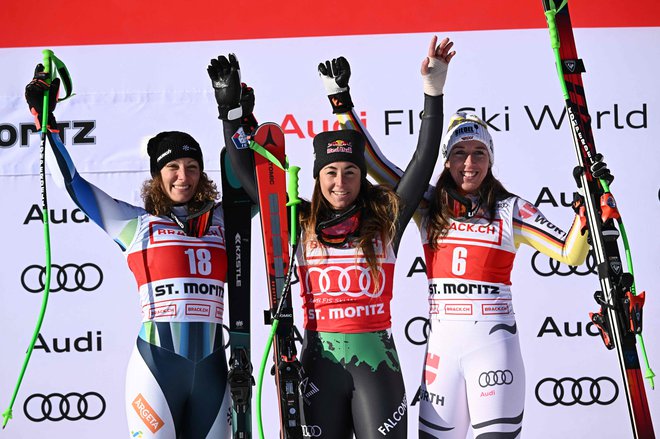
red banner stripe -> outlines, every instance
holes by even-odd
[[[158,1],[114,1],[94,2],[75,0],[50,2],[46,10],[37,10],[30,1],[6,0],[3,4],[4,19],[0,31],[0,47],[18,47],[175,42],[351,35],[413,33],[435,33],[444,34],[457,31],[546,28],[541,1],[499,0],[475,0],[469,3],[431,0],[417,0],[410,2],[368,0],[354,3],[343,12],[334,2],[312,2],[297,0],[274,2],[259,0],[233,3],[192,0],[185,2],[166,0]],[[583,0],[570,2],[574,27],[651,27],[660,25],[660,3],[653,0],[641,0],[628,4],[607,0]]]

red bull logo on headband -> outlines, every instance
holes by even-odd
[[[327,144],[327,148],[326,152],[327,154],[336,153],[346,153],[353,154],[352,143],[342,140],[336,140]]]

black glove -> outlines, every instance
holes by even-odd
[[[234,120],[240,118],[244,115],[241,105],[242,86],[240,79],[240,69],[238,61],[234,54],[230,53],[227,58],[223,55],[211,60],[207,70],[215,92],[215,97],[218,104],[219,119],[224,120]]]
[[[592,174],[594,178],[601,179],[605,180],[609,186],[614,179],[614,178],[610,171],[607,167],[607,163],[602,160],[604,159],[603,154],[597,153],[594,158],[594,162],[590,168]]]
[[[246,134],[252,133],[258,128],[258,123],[253,113],[255,102],[255,97],[253,88],[249,87],[245,83],[241,83],[241,95],[240,104],[242,109],[241,124]]]
[[[37,129],[41,129],[41,125],[44,93],[47,89],[49,94],[48,123],[48,127],[56,132],[57,123],[53,113],[57,104],[57,100],[60,84],[60,78],[54,78],[49,86],[47,82],[49,74],[44,72],[44,65],[38,64],[35,69],[33,80],[25,87],[25,97],[31,112],[35,117]]]
[[[581,235],[584,235],[588,229],[588,224],[586,216],[586,208],[584,202],[584,197],[577,192],[573,192],[573,200],[571,204],[572,207],[577,216],[580,218],[581,231]]]
[[[331,61],[327,60],[325,62],[318,65],[318,71],[333,109],[333,113],[344,113],[350,111],[353,107],[353,103],[350,94],[350,89],[348,84],[351,72],[349,62],[343,57],[339,57]]]

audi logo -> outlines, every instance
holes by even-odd
[[[303,437],[321,437],[322,435],[322,430],[320,426],[316,425],[302,425],[301,424]]]
[[[508,385],[513,383],[513,373],[509,370],[499,370],[495,371],[490,371],[481,373],[478,380],[480,387],[485,388],[485,387],[501,385]]]
[[[580,276],[586,276],[592,274],[596,274],[596,263],[594,255],[591,251],[588,254],[584,265],[580,266],[570,266],[562,264],[555,260],[547,256],[547,265],[537,261],[537,258],[542,254],[537,250],[532,257],[531,264],[534,272],[543,277],[548,277],[553,275],[564,276],[568,276],[574,274]]]
[[[604,405],[608,405],[614,402],[618,396],[619,392],[618,385],[612,378],[603,376],[598,378],[585,377],[579,378],[566,377],[557,379],[555,378],[543,378],[537,385],[535,391],[537,399],[541,404],[548,407],[557,405],[570,406],[577,404],[587,406],[595,404]]]
[[[106,409],[106,403],[103,397],[97,392],[88,392],[83,394],[75,392],[71,392],[66,394],[57,393],[53,393],[46,395],[38,393],[30,396],[26,399],[23,407],[26,417],[33,422],[42,422],[47,420],[55,422],[64,420],[75,421],[82,419],[91,420],[95,420],[101,417],[104,413]],[[30,404],[32,400],[34,403]]]
[[[97,289],[101,284],[103,280],[103,273],[98,265],[91,263],[86,263],[79,265],[71,263],[63,265],[52,264],[51,279],[51,292],[65,291],[70,292],[80,290],[89,292]],[[45,287],[45,282],[46,268],[39,265],[31,265],[23,270],[21,277],[21,282],[24,289],[32,293],[37,293],[43,291]],[[54,279],[57,284],[54,288],[52,282]]]
[[[408,321],[405,327],[405,334],[407,339],[411,344],[416,345],[422,345],[426,343],[428,339],[430,331],[430,324],[429,319],[423,317],[415,317]]]
[[[312,273],[318,273],[318,284],[321,291],[313,294],[327,294],[333,296],[339,296],[345,294],[351,297],[360,297],[364,295],[371,298],[375,298],[381,296],[386,284],[385,280],[386,276],[384,271],[380,266],[378,270],[381,281],[377,292],[370,292],[372,283],[372,278],[370,268],[357,265],[347,267],[330,266],[325,268],[315,267],[308,268],[305,277],[305,281],[308,291],[312,291],[310,280]],[[351,272],[360,272],[357,279],[359,291],[349,291],[352,286],[352,282],[356,280],[350,278]],[[339,291],[330,291],[332,284],[330,273],[338,272],[337,282]]]

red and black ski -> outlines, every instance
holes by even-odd
[[[594,254],[596,258],[601,291],[596,292],[595,297],[601,308],[598,313],[592,313],[592,320],[599,328],[603,341],[608,349],[616,349],[618,361],[621,369],[628,409],[634,438],[655,439],[638,353],[636,339],[641,336],[643,294],[636,295],[630,260],[627,273],[620,255],[618,240],[621,236],[627,248],[627,240],[624,228],[615,202],[607,183],[594,177],[590,170],[597,156],[581,74],[585,71],[582,60],[578,58],[568,7],[566,0],[557,5],[554,0],[543,0],[557,65],[558,75],[563,89],[567,114],[571,128],[578,162],[576,178],[584,193],[589,232]],[[652,380],[652,370],[646,376]]]
[[[289,253],[289,232],[287,210],[286,174],[284,170],[285,160],[285,149],[284,134],[279,125],[272,123],[264,123],[256,130],[251,140],[266,150],[270,157],[255,152],[255,172],[257,182],[268,288],[270,310],[266,312],[266,323],[271,325],[273,318],[279,321],[273,340],[274,358],[275,364],[274,371],[279,401],[279,409],[282,439],[302,438],[299,388],[302,377],[302,368],[298,359],[295,342],[297,338],[293,320],[293,310],[289,293],[290,285],[289,280],[291,259]]]

